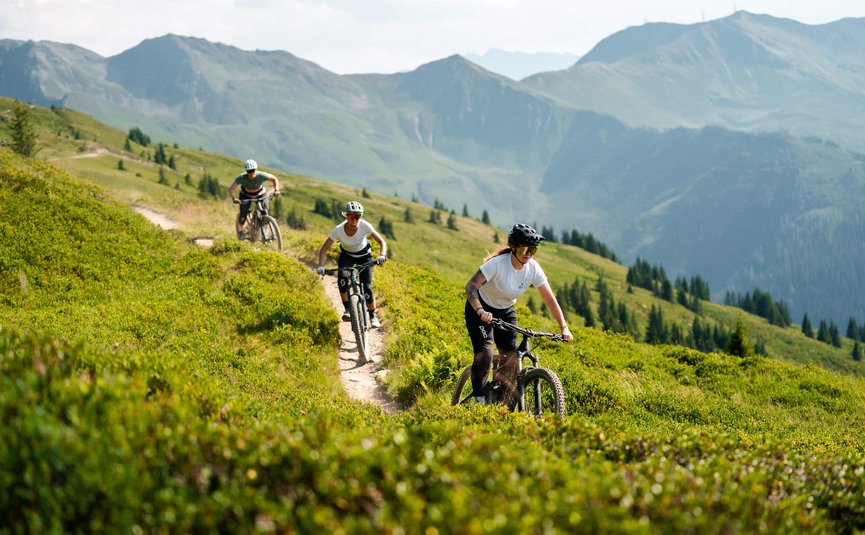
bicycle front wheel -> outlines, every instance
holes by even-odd
[[[556,374],[547,368],[532,368],[525,373],[525,411],[535,417],[540,417],[552,415],[564,418],[565,414],[565,407],[564,390],[560,380]]]
[[[356,340],[357,347],[360,363],[365,363],[369,361],[367,342],[367,334],[368,324],[365,320],[365,303],[358,294],[353,294],[349,296],[349,310],[351,321],[352,330]]]
[[[272,249],[281,252],[283,248],[282,236],[277,221],[273,217],[268,215],[262,218],[261,223],[261,239],[262,245],[266,248]]]
[[[248,217],[246,225],[246,238],[250,243],[255,244],[259,240],[260,228],[260,223],[254,215],[250,214]]]

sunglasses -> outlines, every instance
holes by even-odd
[[[520,246],[515,249],[521,254],[527,256],[529,255],[534,256],[538,248],[537,246]]]
[[[347,215],[346,213],[346,218],[352,220],[361,218],[361,214],[352,213],[348,213]]]

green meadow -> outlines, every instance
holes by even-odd
[[[305,533],[738,533],[853,533],[865,530],[865,387],[862,364],[849,358],[852,340],[835,349],[730,307],[704,302],[705,319],[731,328],[738,319],[766,346],[767,355],[744,357],[635,342],[631,337],[583,327],[581,317],[571,314],[575,343],[541,345],[539,353],[564,382],[568,417],[536,420],[490,407],[449,407],[450,392],[472,353],[462,320],[463,284],[505,233],[481,222],[468,201],[469,218],[457,215],[457,230],[428,222],[431,208],[382,192],[368,192],[308,177],[276,172],[283,184],[282,219],[292,212],[303,219],[306,229],[283,227],[285,253],[262,252],[233,239],[231,200],[199,197],[198,183],[206,173],[225,186],[240,172],[239,160],[186,147],[165,146],[177,169],[153,164],[154,144],[124,148],[126,135],[68,110],[34,109],[31,114],[40,134],[38,156],[27,159],[0,147],[0,512],[0,533],[300,532]],[[336,220],[313,212],[316,201],[343,203],[350,198],[362,201],[374,226],[383,218],[393,223],[392,258],[374,276],[386,333],[383,365],[390,370],[385,386],[406,408],[395,417],[347,397],[340,384],[337,365],[338,319],[309,263]],[[667,320],[690,326],[694,313],[625,283],[626,267],[570,246],[549,244],[537,255],[554,285],[602,279],[636,314],[640,330],[646,329],[649,307],[662,307]],[[556,327],[541,311],[532,315],[527,300],[518,306],[522,324],[540,331]],[[179,228],[163,231],[132,210],[141,205],[171,217]],[[201,235],[216,239],[209,249],[193,243]],[[8,138],[7,122],[0,122],[0,139]]]

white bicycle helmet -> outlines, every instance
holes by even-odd
[[[256,170],[258,166],[256,161],[252,159],[249,159],[245,161],[244,166],[245,171]]]
[[[364,208],[360,202],[354,201],[350,201],[346,203],[346,204],[342,213],[343,216],[350,213],[358,214],[363,215],[364,211]]]

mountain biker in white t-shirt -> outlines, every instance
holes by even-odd
[[[481,403],[485,402],[485,387],[493,362],[493,341],[502,355],[502,369],[513,367],[514,373],[516,363],[514,358],[518,333],[495,328],[490,324],[494,317],[512,324],[518,324],[514,306],[518,298],[532,285],[537,288],[543,301],[560,327],[563,338],[568,342],[573,340],[563,313],[540,265],[534,258],[537,248],[545,238],[529,225],[519,223],[512,228],[508,237],[508,246],[487,257],[478,270],[465,286],[467,297],[465,309],[465,321],[474,351],[474,360],[472,366],[472,385],[475,398]]]
[[[361,203],[356,201],[348,201],[342,214],[347,220],[336,226],[329,236],[325,241],[319,251],[318,274],[325,274],[325,255],[334,242],[339,242],[341,249],[338,259],[338,268],[345,268],[364,263],[372,260],[372,248],[368,236],[379,244],[379,255],[376,260],[376,264],[381,265],[386,261],[387,247],[385,240],[374,228],[370,223],[362,219],[364,209]],[[371,266],[360,273],[360,280],[364,285],[368,293],[365,297],[370,317],[370,325],[375,328],[382,326],[376,312],[376,302],[372,290],[372,275],[373,267]],[[342,321],[349,321],[347,286],[349,281],[347,276],[340,269],[338,277],[338,284],[341,298],[345,311],[342,317]]]

